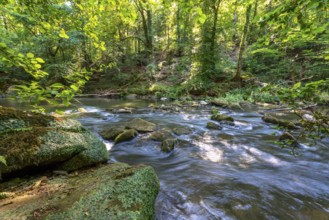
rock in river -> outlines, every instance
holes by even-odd
[[[216,130],[222,130],[223,128],[219,125],[213,122],[208,122],[206,126],[206,128]]]
[[[116,137],[125,131],[125,130],[124,126],[115,126],[117,127],[112,127],[105,129],[100,132],[100,135],[106,140],[115,140]]]
[[[70,119],[58,118],[51,116],[36,113],[26,112],[11,108],[0,107],[0,155],[5,157],[8,166],[2,167],[0,171],[4,176],[8,176],[13,172],[51,166],[57,166],[58,169],[69,171],[76,170],[80,168],[93,165],[102,162],[106,162],[109,156],[105,146],[95,135],[81,125],[78,121]]]
[[[21,219],[36,219],[61,220],[89,219],[106,220],[104,219],[119,220],[123,219],[132,220],[149,220],[154,219],[154,205],[157,194],[159,190],[159,181],[152,167],[142,165],[136,166],[131,166],[121,163],[116,163],[81,171],[80,170],[78,175],[71,174],[68,176],[58,176],[30,178],[15,187],[11,187],[12,182],[6,182],[0,185],[0,192],[7,192],[8,198],[0,199],[0,219],[12,220]]]
[[[167,139],[163,141],[162,140],[161,147],[161,151],[168,153],[172,151],[172,149],[173,151],[176,143],[177,143],[177,139]]]
[[[130,130],[126,130],[122,133],[117,136],[114,141],[115,141],[116,144],[127,141],[129,141],[136,137],[138,133],[135,129],[128,129]]]
[[[165,129],[162,129],[151,133],[149,137],[149,139],[155,141],[159,141],[161,142],[167,139],[173,139],[174,137],[174,135],[169,131]]]
[[[215,115],[214,113],[211,117],[211,121],[212,120],[220,122],[225,121],[234,122],[234,121],[233,117],[225,115],[224,115],[217,113]]]
[[[156,126],[155,124],[147,121],[140,118],[137,118],[127,123],[126,127],[128,128],[137,130],[139,132],[151,132],[155,130]]]

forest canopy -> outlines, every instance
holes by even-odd
[[[249,80],[280,84],[294,84],[298,82],[306,83],[326,78],[329,71],[328,64],[329,57],[328,44],[328,0],[307,0],[303,1],[293,0],[176,0],[163,1],[157,0],[74,0],[69,1],[55,0],[3,0],[0,10],[0,58],[1,90],[5,91],[12,85],[17,85],[15,89],[21,98],[26,98],[38,104],[43,101],[68,104],[75,94],[80,93],[88,80],[108,80],[120,88],[137,80],[144,83],[132,92],[163,92],[169,96],[194,95],[218,96],[229,82],[236,82],[233,88],[242,87]],[[161,74],[167,77],[166,83],[161,84]],[[105,87],[111,87],[109,82]]]

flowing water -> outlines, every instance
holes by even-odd
[[[171,113],[158,110],[152,112],[148,106],[150,101],[131,100],[81,99],[80,104],[89,112],[78,119],[86,126],[97,133],[108,126],[119,125],[134,118],[141,118],[157,124],[157,129],[166,128],[185,127],[191,130],[191,134],[178,136],[179,140],[174,150],[170,153],[164,153],[159,150],[160,143],[147,140],[147,134],[141,134],[133,140],[115,145],[111,142],[104,141],[110,151],[111,162],[119,161],[134,164],[146,164],[154,167],[160,180],[161,188],[156,203],[156,219],[160,220],[181,219],[191,220],[208,219],[245,219],[250,220],[257,219],[300,219],[329,220],[329,140],[325,140],[314,146],[303,145],[299,151],[300,156],[293,156],[288,149],[282,149],[273,143],[280,135],[280,131],[275,130],[271,125],[263,122],[255,109],[236,111],[220,109],[220,112],[234,117],[236,126],[223,125],[223,130],[209,130],[204,126],[209,122],[210,108],[204,107],[189,109],[182,108],[179,113]],[[132,114],[114,114],[105,110],[109,108],[122,108],[125,107],[136,107]]]

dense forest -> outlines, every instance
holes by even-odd
[[[275,0],[218,0],[192,1],[178,0],[168,1],[146,0],[127,0],[123,1],[107,0],[70,1],[52,0],[4,0],[0,12],[0,51],[0,57],[1,91],[17,90],[21,98],[27,98],[36,102],[58,100],[66,105],[78,92],[99,93],[118,92],[122,94],[132,93],[142,95],[153,94],[174,99],[183,96],[227,97],[229,99],[269,102],[278,102],[279,91],[301,81],[301,87],[310,82],[318,81],[310,86],[318,92],[318,101],[328,102],[328,47],[328,6],[326,0],[308,0],[304,1],[290,0],[281,1]]]

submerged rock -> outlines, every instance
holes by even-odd
[[[287,144],[292,147],[298,147],[299,145],[298,141],[297,140],[293,135],[288,132],[283,133],[279,138],[279,141],[285,144]]]
[[[81,171],[78,175],[42,177],[32,179],[30,178],[16,183],[8,182],[0,185],[0,192],[6,192],[7,196],[0,200],[0,219],[70,219],[109,219],[113,220],[130,219],[139,219],[141,220],[154,219],[154,205],[159,189],[159,181],[153,168],[143,165],[135,166],[131,166],[121,163],[116,163]]]
[[[233,117],[224,115],[217,113],[215,115],[214,113],[211,117],[211,120],[218,121],[218,122],[225,121],[234,122],[234,121]]]
[[[161,151],[168,153],[172,151],[174,149],[176,142],[177,144],[177,139],[167,139],[163,141],[162,140],[161,147]]]
[[[147,121],[140,118],[136,118],[126,124],[127,129],[128,128],[137,130],[139,132],[150,132],[155,131],[156,125],[153,123]]]
[[[109,158],[105,145],[93,134],[82,126],[78,121],[70,119],[58,118],[46,115],[22,111],[12,108],[0,107],[0,154],[6,158],[7,166],[1,169],[2,174],[8,175],[13,172],[35,168],[41,168],[45,166],[58,166],[59,169],[70,171],[102,162],[106,162]]]
[[[263,121],[269,123],[275,124],[289,129],[298,129],[299,127],[294,123],[290,121],[282,119],[279,119],[275,117],[268,114],[265,114],[262,118]]]
[[[176,135],[180,136],[181,135],[186,135],[191,133],[192,132],[190,128],[182,127],[175,127],[174,129],[173,127],[173,131]]]
[[[174,138],[174,135],[169,131],[165,129],[162,129],[151,133],[149,137],[149,139],[155,141],[159,141],[161,142],[167,139],[171,139]]]
[[[216,130],[222,130],[223,128],[219,125],[213,122],[208,122],[206,126],[206,128]]]
[[[127,141],[129,141],[133,139],[137,136],[138,132],[134,129],[128,129],[130,130],[126,130],[122,133],[117,136],[114,141],[115,141],[116,144]]]

